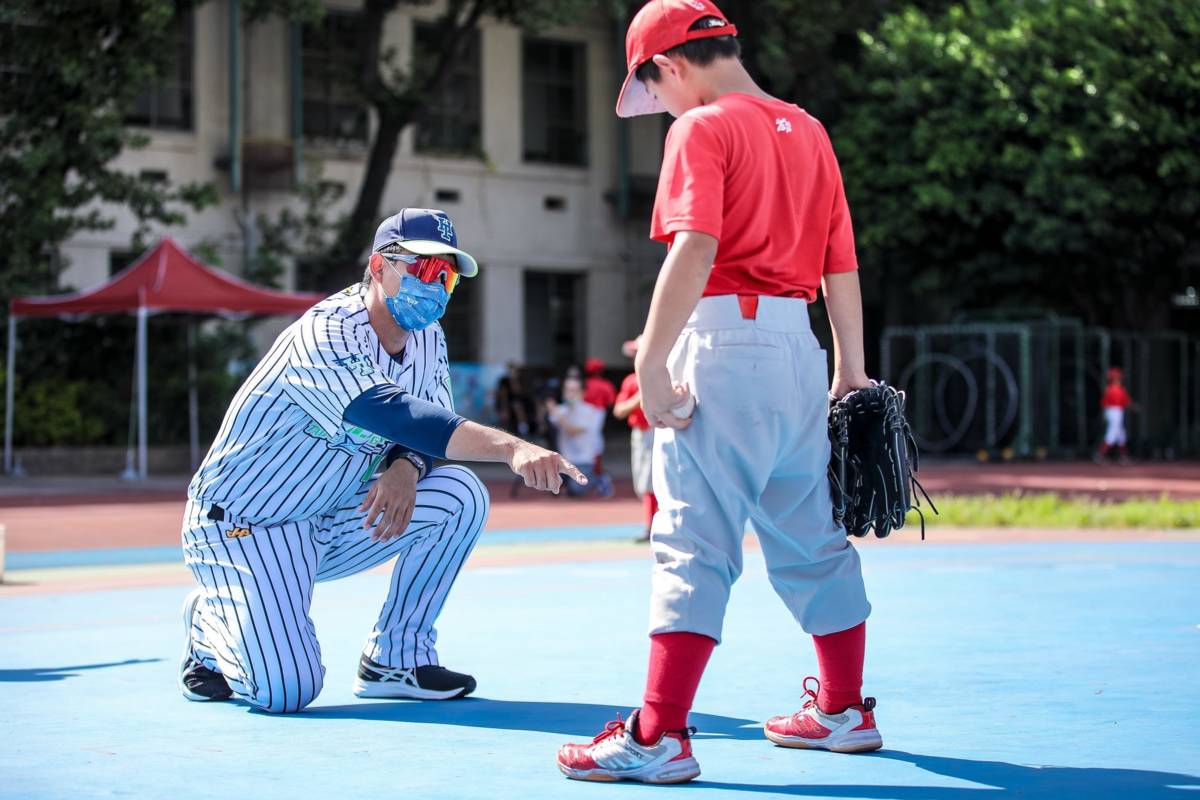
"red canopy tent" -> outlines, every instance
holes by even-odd
[[[205,265],[170,238],[164,238],[131,265],[104,284],[81,292],[63,295],[15,298],[9,302],[4,467],[9,474],[13,471],[12,437],[14,382],[18,317],[54,317],[71,320],[107,313],[133,313],[137,314],[136,365],[137,375],[138,477],[146,478],[147,317],[155,312],[179,312],[236,317],[255,315],[299,315],[324,297],[318,294],[285,292],[262,288]],[[190,404],[193,442],[195,438],[195,393]]]

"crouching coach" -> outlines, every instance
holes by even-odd
[[[440,700],[462,697],[475,690],[475,679],[438,664],[435,621],[487,518],[490,503],[484,485],[468,468],[455,464],[432,467],[434,459],[505,462],[533,488],[557,492],[565,474],[580,482],[580,471],[556,453],[464,419],[453,412],[445,337],[438,322],[461,279],[477,275],[477,261],[459,248],[452,221],[441,211],[407,208],[380,224],[362,281],[318,303],[282,333],[234,397],[210,451],[190,484],[182,534],[185,560],[199,585],[187,595],[182,615],[187,633],[178,686],[189,701],[219,701],[236,696],[267,712],[297,712],[321,692],[325,671],[310,611],[314,583],[349,576],[396,559],[387,595],[361,656],[353,691],[358,697]]]

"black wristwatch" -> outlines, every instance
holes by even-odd
[[[396,458],[403,458],[412,464],[417,470],[419,479],[425,476],[428,466],[424,458],[415,452],[406,450],[400,452]]]

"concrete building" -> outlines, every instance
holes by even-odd
[[[467,54],[456,64],[446,96],[423,111],[423,122],[404,131],[385,193],[383,214],[404,206],[442,207],[454,218],[462,245],[481,261],[480,277],[463,283],[444,321],[454,361],[562,366],[593,354],[620,364],[619,342],[639,331],[663,248],[647,241],[648,205],[667,121],[660,116],[620,122],[612,112],[623,68],[620,22],[598,17],[535,35],[485,18]],[[336,66],[354,57],[352,34],[359,21],[358,2],[329,2],[325,19],[305,28],[280,20],[231,25],[231,0],[213,0],[178,20],[176,61],[166,79],[139,102],[131,123],[150,137],[149,147],[124,153],[117,164],[124,170],[161,174],[173,182],[211,181],[221,190],[221,202],[174,228],[153,231],[217,253],[222,267],[238,274],[257,245],[253,219],[301,203],[294,190],[298,178],[317,174],[346,188],[338,212],[348,210],[358,190],[374,120],[341,90]],[[64,284],[80,288],[96,285],[127,264],[134,219],[119,212],[114,230],[83,233],[66,243]],[[414,9],[403,7],[386,18],[385,48],[394,48],[398,64],[407,63],[439,5]],[[242,187],[234,192],[230,173],[231,116],[240,122]],[[240,54],[240,80],[231,81],[233,55]],[[263,325],[260,336],[265,342],[279,326]]]

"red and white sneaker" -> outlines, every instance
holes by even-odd
[[[809,676],[804,682],[804,689],[809,698],[801,710],[789,716],[772,717],[764,725],[764,733],[768,739],[779,746],[806,749],[821,749],[842,753],[852,753],[872,751],[882,747],[882,738],[876,726],[873,711],[876,703],[874,698],[865,698],[863,704],[851,706],[840,714],[826,714],[818,708],[817,699],[820,685],[818,679]],[[809,689],[809,681],[816,683],[816,689]]]
[[[657,784],[684,783],[700,775],[700,768],[691,751],[690,738],[694,728],[664,733],[656,744],[646,746],[638,743],[634,737],[638,711],[634,710],[627,721],[616,720],[607,724],[605,730],[588,744],[566,744],[558,750],[557,763],[559,768],[569,779],[608,782],[626,780]]]

